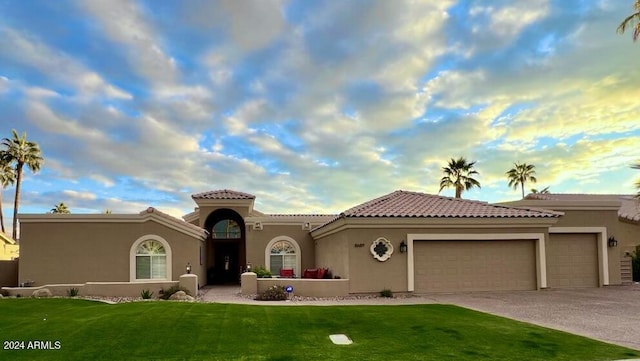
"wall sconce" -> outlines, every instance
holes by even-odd
[[[251,263],[247,263],[246,270],[246,272],[251,272],[252,268],[252,264]]]
[[[608,246],[611,247],[616,247],[618,243],[617,239],[616,239],[613,237],[609,237],[608,240]]]
[[[186,273],[189,274],[191,273],[191,267],[190,263],[187,263],[186,268],[185,266],[186,270]]]
[[[408,247],[406,243],[403,241],[401,241],[399,249],[401,253],[403,253],[407,252]]]

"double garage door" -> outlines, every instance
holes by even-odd
[[[497,241],[415,241],[414,246],[415,292],[444,292],[467,291],[511,290],[532,290],[537,288],[536,273],[535,241],[531,240],[501,240]]]
[[[535,241],[529,240],[430,241],[414,241],[414,288],[416,292],[494,291],[499,290],[533,290],[537,288],[536,255]],[[598,273],[597,244],[595,234],[551,234],[547,247],[547,283],[550,288],[598,287]]]

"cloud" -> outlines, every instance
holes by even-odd
[[[41,42],[33,36],[5,27],[0,27],[0,47],[13,50],[9,52],[4,52],[0,56],[14,62],[18,62],[23,66],[27,66],[37,71],[44,77],[51,77],[52,81],[72,86],[78,97],[85,97],[91,95],[101,95],[111,98],[130,99],[132,95],[106,82],[100,75],[86,68],[72,57]]]

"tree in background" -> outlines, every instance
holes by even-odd
[[[635,0],[633,6],[634,12],[623,20],[618,27],[616,31],[620,34],[623,34],[629,26],[633,29],[632,36],[634,43],[640,36],[640,0]]]
[[[69,214],[71,213],[68,207],[62,202],[60,203],[55,205],[54,208],[52,208],[50,212],[54,214]]]
[[[525,183],[529,181],[533,183],[537,182],[535,175],[535,165],[528,164],[524,163],[514,163],[514,168],[513,168],[506,172],[509,181],[508,185],[514,189],[517,189],[520,185],[522,193],[522,199],[525,196],[524,191],[524,187]]]
[[[549,186],[546,187],[540,190],[533,188],[531,189],[531,193],[536,194],[548,194],[550,193]]]
[[[461,157],[456,160],[452,158],[448,163],[447,166],[442,168],[445,175],[441,178],[440,185],[440,193],[444,188],[455,187],[455,198],[461,198],[462,193],[474,187],[482,188],[481,187],[480,183],[472,177],[480,174],[473,169],[476,162],[468,162],[465,158]]]
[[[13,185],[15,182],[15,174],[14,170],[9,163],[5,162],[0,159],[0,224],[2,233],[6,233],[4,222],[3,209],[2,207],[3,199],[2,195],[4,190],[10,185]]]
[[[4,138],[2,142],[4,149],[0,153],[0,160],[4,163],[15,166],[16,184],[14,204],[12,237],[17,240],[17,216],[19,207],[20,191],[24,165],[34,173],[40,170],[43,160],[39,146],[37,143],[27,140],[25,131],[20,136],[14,128],[12,131],[12,138]]]

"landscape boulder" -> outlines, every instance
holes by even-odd
[[[46,288],[41,289],[36,290],[32,293],[32,297],[37,298],[43,298],[52,297],[52,294],[50,290]]]
[[[169,300],[191,301],[195,300],[194,299],[193,297],[187,294],[183,291],[177,291],[169,297]]]

